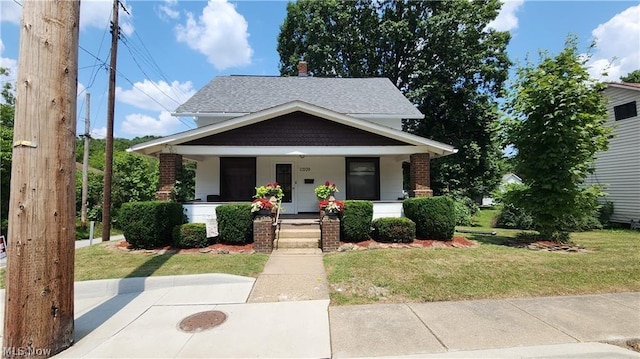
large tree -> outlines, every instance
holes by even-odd
[[[496,97],[500,96],[510,63],[506,54],[506,47],[510,38],[509,33],[495,31],[487,26],[497,15],[501,6],[498,0],[473,1],[418,1],[414,2],[394,1],[317,1],[302,0],[288,4],[287,14],[278,39],[278,50],[281,61],[280,70],[282,75],[296,75],[296,65],[301,58],[307,61],[310,74],[316,76],[362,77],[388,77],[425,115],[425,119],[405,121],[405,130],[422,136],[454,145],[459,149],[459,154],[432,161],[432,187],[437,194],[458,190],[468,195],[476,197],[493,189],[499,181],[498,160],[501,154],[493,139],[493,124],[497,119]]]
[[[6,234],[8,223],[9,196],[10,188],[11,169],[12,157],[13,129],[15,106],[15,99],[11,83],[6,82],[2,87],[0,103],[0,233]],[[7,69],[0,67],[0,76],[10,76]]]
[[[595,209],[595,198],[599,193],[599,188],[584,186],[587,175],[592,171],[597,152],[606,150],[611,129],[605,125],[606,117],[605,101],[602,95],[603,84],[590,79],[586,65],[590,56],[584,56],[577,50],[577,38],[569,37],[563,50],[555,58],[543,52],[538,64],[529,63],[517,70],[517,78],[507,105],[512,116],[505,124],[507,138],[517,151],[515,162],[516,171],[522,178],[526,188],[515,195],[515,203],[533,216],[536,228],[544,238],[563,241],[568,239],[567,224],[571,218],[578,218]]]

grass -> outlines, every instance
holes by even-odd
[[[86,228],[83,228],[79,219],[76,219],[76,240],[89,239],[90,230],[89,225],[90,227],[90,221],[87,221],[87,225]],[[102,224],[103,223],[96,221],[94,227],[94,238],[98,238],[102,236]],[[110,229],[110,236],[122,234],[122,230],[119,229],[112,226]]]
[[[476,248],[456,249],[384,249],[338,253],[326,256],[324,260],[331,291],[331,300],[333,305],[360,304],[382,302],[421,302],[451,300],[583,294],[609,292],[640,291],[640,236],[640,232],[627,230],[603,230],[572,234],[571,239],[591,251],[584,253],[565,253],[528,250],[507,245],[519,231],[472,227],[462,227],[467,230],[488,232],[496,230],[497,236],[477,234],[460,234],[479,243]],[[486,212],[480,217],[490,217]]]
[[[75,251],[75,281],[119,278],[212,273],[223,273],[254,277],[261,273],[269,256],[261,254],[240,254],[216,255],[195,253],[191,254],[158,254],[135,252],[128,252],[106,247],[107,243],[82,248]],[[5,288],[5,268],[0,270],[0,288]]]

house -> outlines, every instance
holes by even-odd
[[[640,218],[640,118],[638,114],[638,105],[640,101],[640,83],[609,83],[603,93],[608,98],[607,109],[608,116],[607,125],[613,127],[614,138],[610,139],[609,149],[598,154],[595,164],[595,171],[588,179],[587,183],[603,185],[607,195],[605,199],[613,203],[614,211],[610,221],[629,224],[633,220],[637,222]]]
[[[502,176],[501,182],[498,188],[499,192],[504,192],[507,186],[511,184],[523,184],[522,179],[514,173],[507,173]],[[494,199],[491,197],[483,197],[481,205],[484,207],[490,207],[494,205]]]
[[[415,196],[430,196],[430,159],[457,153],[452,146],[402,131],[402,119],[420,119],[424,116],[387,78],[319,78],[307,76],[306,63],[300,62],[298,77],[256,76],[218,76],[175,110],[174,116],[194,118],[198,128],[133,146],[130,151],[160,158],[160,182],[159,199],[167,199],[175,181],[176,171],[183,160],[197,161],[195,201],[184,205],[191,222],[203,222],[213,212],[212,208],[224,202],[251,201],[256,186],[276,180],[284,189],[283,210],[288,214],[318,211],[314,188],[328,180],[336,183],[339,189],[338,199],[358,199],[374,201],[375,217],[401,214],[403,191],[403,161],[411,161],[411,194]]]

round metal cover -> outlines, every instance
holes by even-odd
[[[179,329],[185,332],[191,333],[198,332],[210,329],[224,323],[227,317],[224,312],[218,311],[212,310],[214,311],[206,311],[197,313],[189,316],[183,319],[179,324]]]

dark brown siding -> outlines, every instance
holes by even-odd
[[[408,144],[403,142],[341,124],[302,112],[296,112],[267,120],[251,125],[210,136],[188,142],[182,145],[238,146],[402,146]]]

